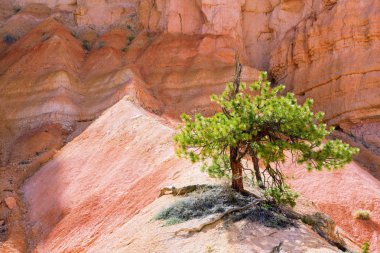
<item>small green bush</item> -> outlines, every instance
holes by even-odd
[[[132,42],[135,38],[135,36],[130,36],[129,35],[128,40],[125,47],[121,50],[124,52],[126,52],[131,44],[132,44]]]
[[[74,32],[76,31],[71,31],[71,35],[75,38],[78,39],[79,37],[78,33]]]
[[[129,36],[128,39],[127,46],[131,45],[132,41],[136,38],[133,36]]]
[[[366,210],[363,210],[361,209],[354,212],[354,218],[356,219],[365,220],[369,220],[370,218],[370,211]]]
[[[367,242],[363,242],[361,249],[362,250],[361,253],[369,253],[370,251],[369,252],[370,246],[371,245]]]
[[[206,253],[210,253],[214,252],[214,248],[210,245],[206,245],[205,247],[205,251]]]
[[[296,204],[296,200],[299,196],[299,193],[292,191],[286,184],[282,189],[277,187],[267,188],[265,192],[265,196],[273,199],[276,203],[285,205],[289,205],[293,208]]]
[[[30,164],[30,161],[28,160],[21,160],[19,163],[19,165],[25,165]]]

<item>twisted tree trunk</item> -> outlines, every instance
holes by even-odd
[[[243,168],[241,162],[241,157],[239,157],[239,144],[236,146],[230,146],[230,165],[232,172],[232,188],[238,192],[244,192],[243,179]],[[234,79],[234,83],[233,81],[234,89],[230,92],[229,96],[231,100],[232,99],[236,97],[236,96],[239,92],[241,78],[242,66],[240,62],[239,55],[237,52],[236,57],[235,74]],[[229,112],[224,108],[222,108],[222,109],[224,113],[227,117],[230,117]]]
[[[262,179],[260,170],[259,165],[259,160],[255,152],[253,151],[252,150],[251,155],[252,161],[254,169],[256,180],[260,188],[265,189],[265,187]]]
[[[243,169],[240,161],[238,157],[238,147],[230,147],[230,164],[232,171],[232,188],[238,192],[244,192],[243,177]]]

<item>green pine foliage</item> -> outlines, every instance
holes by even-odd
[[[234,93],[235,88],[232,83],[228,83],[224,92],[220,95],[212,95],[211,100],[219,104],[222,110],[211,117],[207,117],[197,114],[193,118],[185,113],[181,116],[183,123],[178,134],[174,137],[177,155],[189,159],[193,162],[203,162],[203,168],[210,176],[219,177],[231,176],[230,147],[237,147],[239,154],[236,161],[242,164],[242,160],[252,156],[262,161],[265,166],[265,171],[261,170],[265,186],[270,188],[277,187],[281,191],[285,190],[284,178],[278,165],[286,160],[288,154],[292,154],[292,159],[299,164],[305,164],[308,170],[336,169],[341,167],[352,160],[352,156],[358,152],[358,148],[353,148],[339,140],[324,140],[335,129],[329,128],[323,122],[324,114],[320,112],[316,113],[312,112],[313,99],[308,99],[300,106],[292,92],[282,95],[285,88],[282,84],[273,88],[267,78],[266,72],[261,72],[258,81],[248,87],[244,84],[240,84],[238,91]],[[243,170],[251,170],[246,166]]]
[[[276,203],[281,204],[287,204],[293,207],[296,205],[296,200],[299,195],[298,193],[291,190],[290,187],[285,184],[282,188],[278,187],[274,187],[268,188],[265,191],[265,195],[271,197]]]
[[[369,253],[370,248],[370,244],[367,242],[363,242],[361,249],[361,253]]]
[[[356,219],[365,220],[369,220],[371,215],[370,211],[369,210],[365,210],[359,209],[361,210],[356,210],[354,213],[354,218]]]

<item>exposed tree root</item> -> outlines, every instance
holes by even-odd
[[[165,187],[160,189],[160,192],[159,197],[163,196],[164,195],[168,195],[179,196],[187,194],[195,191],[202,188],[210,186],[210,185],[203,184],[201,185],[189,185],[184,187],[178,188],[171,186]]]
[[[288,207],[283,206],[279,207],[281,211],[286,217],[297,220],[302,220],[306,224],[311,226],[320,236],[326,240],[332,245],[342,250],[347,250],[346,244],[344,241],[335,230],[335,224],[331,218],[325,218],[323,219],[317,215],[319,217],[313,217],[317,214],[311,215],[305,215],[298,212]],[[212,217],[210,220],[202,224],[197,227],[189,228],[184,228],[179,230],[174,233],[176,236],[182,233],[188,234],[201,232],[205,228],[216,223],[231,213],[244,211],[256,204],[266,201],[266,200],[248,191],[244,191],[243,194],[252,196],[257,199],[242,207],[238,207],[232,208],[217,216]],[[181,188],[177,188],[173,186],[165,187],[161,189],[159,197],[166,195],[181,196],[202,189],[206,189],[211,185],[204,184],[190,185]],[[273,248],[273,250],[279,250],[282,245],[282,243],[277,246]],[[271,251],[276,252],[278,251]]]
[[[160,189],[160,192],[159,197],[166,195],[180,196],[185,195],[187,194],[203,188],[209,187],[212,185],[204,184],[198,184],[196,185],[190,185],[178,188],[177,188],[174,186],[168,186]],[[259,196],[251,192],[245,190],[241,193],[252,196],[256,198],[260,198]]]
[[[258,199],[242,207],[240,207],[232,208],[228,210],[214,218],[213,218],[207,222],[204,223],[197,227],[191,228],[184,228],[179,230],[175,232],[175,235],[177,235],[182,232],[184,232],[188,234],[192,233],[196,233],[200,232],[206,227],[216,223],[217,222],[222,219],[226,216],[232,213],[236,212],[243,211],[263,201]]]

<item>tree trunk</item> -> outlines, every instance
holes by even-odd
[[[239,152],[239,148],[238,145],[234,147],[230,147],[230,165],[232,172],[232,188],[237,191],[240,192],[244,192],[243,179],[243,169],[241,164],[240,159],[238,159]],[[230,98],[231,99],[235,98],[235,96],[239,93],[240,83],[240,79],[242,70],[242,66],[240,63],[239,55],[237,52],[236,57],[235,75],[233,84],[234,86],[234,90],[229,94]],[[225,115],[229,118],[230,116],[228,111],[224,108],[222,108]]]
[[[236,147],[230,147],[230,164],[232,171],[232,188],[237,191],[240,192],[244,192],[243,179],[243,171],[242,166],[240,162],[240,160],[238,160],[238,148]]]
[[[255,173],[256,180],[260,188],[265,189],[261,175],[259,167],[259,160],[256,155],[255,152],[252,152],[251,155],[252,160]]]

